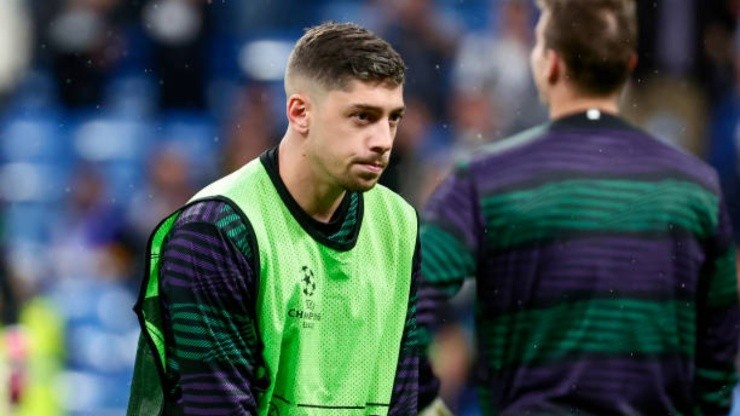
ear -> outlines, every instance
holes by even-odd
[[[630,57],[628,61],[628,68],[630,72],[630,73],[634,71],[637,66],[638,62],[638,58],[637,54],[633,52],[630,56]]]
[[[310,101],[306,95],[299,93],[294,93],[288,99],[286,105],[286,113],[289,123],[290,128],[303,135],[307,134],[309,129],[309,113]]]
[[[557,52],[552,49],[547,49],[545,52],[546,56],[545,63],[546,76],[545,79],[551,84],[555,84],[560,78],[564,76],[565,72],[565,67],[564,62],[561,58]]]

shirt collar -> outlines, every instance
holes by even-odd
[[[549,128],[550,131],[576,130],[585,129],[601,128],[627,130],[635,130],[636,128],[617,115],[594,109],[568,115],[551,121]]]

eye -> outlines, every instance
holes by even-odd
[[[363,111],[355,113],[352,117],[360,124],[365,124],[370,123],[374,121],[374,116],[369,112]]]
[[[402,113],[398,113],[396,114],[392,114],[389,118],[390,124],[395,125],[397,125],[402,120],[403,116],[403,114]]]

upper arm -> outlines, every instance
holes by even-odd
[[[225,220],[223,215],[211,219],[202,210],[199,215],[190,215],[198,207],[185,211],[170,233],[162,248],[160,268],[162,309],[164,313],[167,350],[167,381],[176,385],[178,405],[185,414],[200,414],[215,406],[235,414],[252,414],[256,407],[255,388],[261,356],[253,311],[256,300],[256,276],[253,259],[239,247],[239,233],[230,233],[241,219],[233,216],[234,223]],[[216,211],[221,212],[228,207],[222,204]]]
[[[451,296],[458,291],[464,279],[475,274],[477,254],[479,247],[478,231],[480,222],[479,222],[475,187],[467,170],[458,169],[444,181],[431,197],[424,210],[420,233],[422,246],[421,271],[425,284],[432,285],[445,292],[446,296]]]
[[[718,224],[716,231],[709,239],[706,250],[707,257],[697,301],[697,330],[695,395],[699,406],[705,414],[726,414],[730,407],[732,390],[737,381],[735,362],[740,325],[740,312],[738,308],[736,251],[732,238],[732,231],[728,213],[724,203],[720,201]]]

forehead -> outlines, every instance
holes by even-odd
[[[385,81],[366,81],[352,80],[342,89],[334,89],[327,92],[326,98],[337,104],[345,106],[368,106],[391,111],[403,107],[403,85]]]

